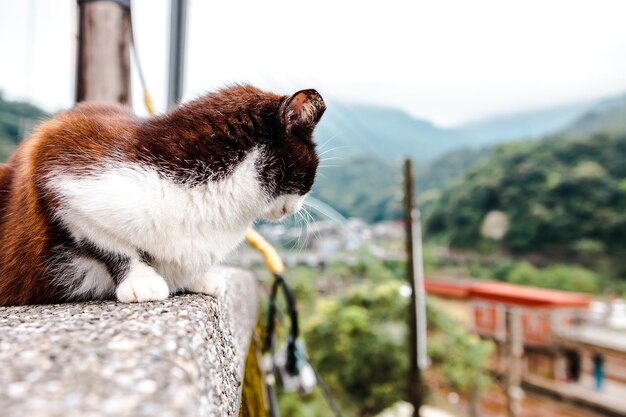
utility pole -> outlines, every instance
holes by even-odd
[[[175,107],[181,99],[182,95],[184,79],[184,68],[186,36],[186,23],[188,0],[171,0],[170,29],[169,56],[169,66],[168,89],[167,105],[168,109]]]
[[[131,105],[130,72],[131,24],[130,15],[130,0],[78,0],[79,13],[78,24],[78,41],[75,102],[88,101],[114,102],[127,105]]]
[[[414,408],[413,417],[420,417],[420,410],[423,399],[423,391],[421,370],[424,366],[425,350],[420,349],[425,343],[424,334],[420,334],[421,327],[418,322],[422,320],[425,324],[425,314],[420,314],[422,309],[417,307],[421,297],[423,302],[423,266],[421,260],[421,230],[415,227],[416,213],[419,221],[418,211],[414,209],[414,185],[411,160],[406,158],[404,166],[404,194],[407,265],[407,280],[411,288],[411,300],[409,308],[409,350],[410,360],[409,365],[408,386],[409,400]],[[419,237],[420,242],[416,244],[415,237]]]
[[[509,307],[506,310],[506,325],[507,343],[506,347],[507,361],[506,388],[507,406],[507,417],[519,417],[521,414],[521,401],[524,395],[521,385],[522,373],[522,366],[523,344],[521,329],[521,318],[517,309]]]

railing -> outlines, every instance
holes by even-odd
[[[523,340],[526,345],[543,346],[550,346],[553,341],[553,336],[563,334],[582,321],[586,310],[574,308],[541,308],[514,306],[519,313],[518,317],[522,322],[521,328]],[[473,330],[482,335],[490,337],[502,342],[506,340],[505,312],[507,308],[506,304],[479,300],[473,300],[470,305],[471,311],[471,326]]]

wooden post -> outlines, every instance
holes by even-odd
[[[519,417],[521,414],[521,402],[523,398],[523,391],[521,387],[522,375],[522,365],[523,345],[521,323],[521,318],[517,310],[510,308],[506,308],[507,360],[506,388],[507,406],[507,417]]]
[[[415,274],[415,264],[413,242],[413,216],[414,198],[413,194],[414,186],[412,170],[412,164],[410,159],[406,159],[404,166],[404,179],[405,193],[404,197],[406,240],[407,266],[407,279],[411,288],[411,300],[409,308],[409,320],[408,324],[409,328],[409,352],[410,360],[409,364],[408,387],[409,401],[414,407],[414,417],[419,417],[422,403],[422,387],[421,372],[418,360],[417,310],[416,306],[417,298],[417,291],[414,278]]]
[[[79,11],[78,28],[78,41],[76,83],[76,102],[85,101],[115,102],[127,105],[131,105],[130,74],[130,55],[131,37],[130,0],[118,0],[114,1],[100,0],[78,0]]]

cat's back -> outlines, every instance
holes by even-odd
[[[37,165],[66,165],[75,167],[83,164],[90,164],[112,154],[119,153],[119,149],[123,147],[132,140],[137,124],[137,118],[129,109],[118,105],[83,103],[41,124],[30,138],[26,141],[24,150],[30,160]]]

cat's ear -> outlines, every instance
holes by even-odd
[[[312,89],[298,91],[285,101],[281,109],[283,119],[288,130],[295,128],[314,128],[321,118],[326,108],[324,101],[319,93]]]

